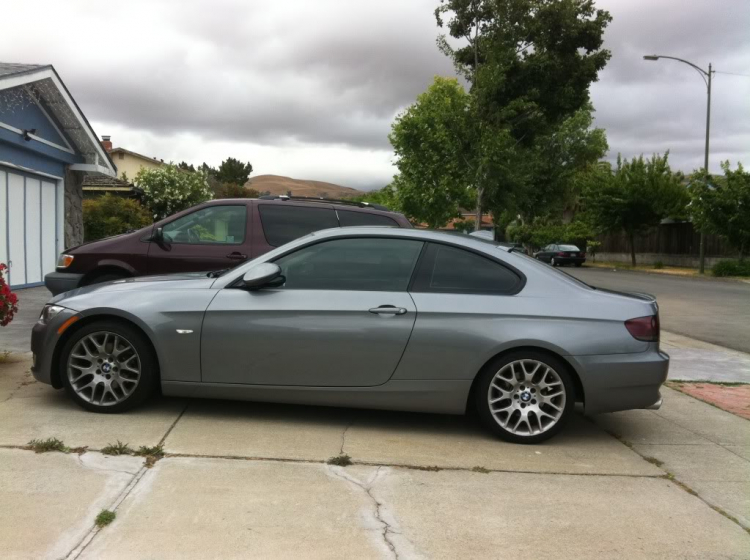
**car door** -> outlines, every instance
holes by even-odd
[[[150,241],[147,266],[149,274],[206,271],[231,267],[248,258],[250,241],[247,205],[243,202],[210,205],[181,216],[163,225],[163,239],[159,241]]]
[[[324,240],[295,250],[275,260],[287,280],[283,287],[253,291],[229,287],[220,291],[207,310],[201,335],[202,377],[203,382],[287,386],[373,386],[385,383],[393,374],[404,352],[415,321],[416,308],[407,288],[423,243],[417,240],[382,237],[355,237]]]

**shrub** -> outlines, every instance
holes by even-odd
[[[657,261],[653,264],[653,268],[656,269],[663,269],[664,267],[664,263],[661,261]]]
[[[139,229],[152,223],[151,217],[148,211],[136,200],[120,197],[108,193],[100,197],[83,200],[83,207],[84,235],[86,242],[124,233],[129,230]]]
[[[11,291],[5,280],[3,272],[8,268],[4,263],[0,263],[0,326],[6,326],[13,320],[14,316],[18,311],[17,301],[18,303],[17,295]]]
[[[208,184],[205,171],[190,172],[178,169],[175,165],[170,164],[159,168],[152,169],[142,168],[136,176],[134,182],[143,192],[143,200],[145,205],[151,212],[154,219],[158,220],[213,198],[213,193]]]
[[[715,265],[712,269],[713,275],[718,277],[735,276],[750,276],[750,260],[722,260]]]

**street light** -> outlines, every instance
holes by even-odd
[[[707,107],[706,124],[705,141],[704,168],[707,179],[709,172],[708,166],[709,162],[709,142],[710,120],[711,98],[711,81],[713,72],[711,63],[710,62],[707,71],[688,61],[680,58],[661,55],[644,55],[643,59],[649,61],[658,61],[660,58],[674,60],[687,64],[699,72],[707,87]],[[699,271],[702,275],[705,271],[705,232],[701,228],[700,237],[699,260]]]

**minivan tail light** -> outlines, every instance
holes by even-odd
[[[630,334],[637,340],[652,342],[658,342],[660,335],[660,327],[658,314],[655,315],[636,318],[625,321],[625,325]]]

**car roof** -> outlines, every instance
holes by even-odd
[[[235,198],[213,199],[202,204],[207,205],[211,205],[231,203],[257,204],[260,203],[267,204],[312,207],[327,207],[334,208],[338,210],[346,210],[372,213],[393,214],[402,215],[402,214],[381,205],[364,202],[352,202],[341,200],[336,200],[308,197],[289,197],[267,198]]]

